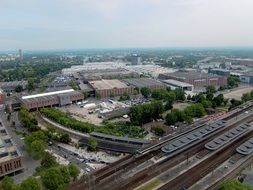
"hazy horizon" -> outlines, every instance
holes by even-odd
[[[202,48],[212,49],[247,48],[253,48],[253,24],[251,24],[253,1],[249,0],[176,0],[119,0],[96,0],[92,1],[84,0],[25,0],[21,1],[15,0],[1,0],[0,15],[0,34],[1,38],[0,51],[15,50],[19,48],[26,50],[52,50],[81,49],[100,49],[165,48],[177,49]]]

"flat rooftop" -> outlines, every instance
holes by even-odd
[[[183,87],[189,87],[189,86],[193,87],[193,85],[188,83],[183,82],[171,79],[167,79],[169,80],[163,80],[164,83],[171,85]]]
[[[170,73],[162,74],[165,75],[175,77],[179,79],[184,79],[182,80],[189,79],[193,80],[197,79],[208,78],[220,77],[220,76],[212,74],[199,72],[195,71],[176,71],[178,72]]]
[[[22,97],[23,100],[28,99],[41,97],[54,95],[66,93],[73,92],[75,91],[72,89],[66,89],[68,90],[64,90],[51,92],[38,94],[25,96]]]
[[[2,88],[6,87],[13,86],[18,86],[19,85],[24,86],[28,84],[28,82],[26,81],[11,81],[9,82],[0,82],[0,87],[4,87]]]
[[[160,87],[164,86],[164,84],[157,80],[148,78],[133,78],[129,79],[123,79],[122,82],[123,80],[126,84],[134,86],[140,88],[152,86],[162,86]]]
[[[92,87],[97,90],[115,89],[126,88],[128,88],[128,86],[124,83],[116,79],[112,80],[101,80],[91,81],[89,82]]]

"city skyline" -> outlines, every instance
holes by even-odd
[[[249,23],[253,15],[251,9],[253,2],[249,0],[244,0],[240,1],[234,0],[208,0],[204,1],[198,0],[181,0],[177,1],[165,0],[138,0],[140,1],[126,0],[119,1],[113,0],[92,1],[82,0],[60,0],[50,1],[48,0],[40,1],[25,0],[21,2],[16,0],[9,1],[2,0],[0,10],[0,19],[1,23],[0,30],[1,41],[0,46],[0,51],[18,49],[30,50],[59,49],[127,48],[186,47],[252,47],[253,43],[253,38],[250,37],[253,32],[253,25]]]

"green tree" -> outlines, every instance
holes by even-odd
[[[50,168],[44,172],[41,177],[43,185],[49,190],[63,190],[65,188],[66,184],[64,183],[64,179],[61,172],[58,168]]]
[[[240,81],[239,77],[235,76],[229,76],[227,79],[227,83],[229,88],[233,88],[238,87],[238,86],[240,82]]]
[[[154,127],[154,133],[158,136],[163,136],[165,132],[165,131],[161,126],[158,126]]]
[[[170,125],[174,125],[177,121],[178,120],[177,116],[175,112],[172,112],[167,114],[165,119],[167,124]]]
[[[14,181],[11,177],[7,176],[5,176],[1,183],[2,189],[5,190],[14,190],[14,185],[15,187]]]
[[[186,99],[184,90],[180,88],[176,88],[174,91],[176,96],[176,100],[184,101]]]
[[[44,168],[50,168],[58,165],[57,160],[56,162],[56,157],[54,156],[50,153],[46,151],[43,156],[41,162],[41,167]]]
[[[130,98],[129,93],[128,95],[125,91],[125,93],[123,93],[120,97],[119,101],[123,101],[130,100]]]
[[[216,89],[214,85],[210,85],[206,87],[206,94],[210,94],[208,93],[213,94],[216,92]]]
[[[34,79],[30,78],[28,79],[28,83],[27,87],[28,91],[30,91],[34,90],[35,86],[34,88]]]
[[[73,164],[69,164],[68,167],[69,172],[71,177],[75,180],[76,180],[80,173],[80,171],[77,167],[77,166]]]
[[[72,80],[69,82],[69,86],[75,90],[78,90],[78,85],[77,87],[76,81]]]
[[[247,93],[243,94],[241,98],[242,102],[246,102],[251,100],[252,98],[250,93]]]
[[[141,87],[141,94],[146,98],[148,98],[151,94],[151,89],[147,87],[143,87],[142,89]]]
[[[88,96],[89,95],[87,91],[83,91],[82,93],[83,93],[84,98],[85,100]]]
[[[214,98],[213,101],[214,102],[217,107],[218,105],[218,107],[222,105],[224,101],[224,95],[222,94],[220,94]]]
[[[187,95],[187,100],[191,100],[192,98],[190,94]]]
[[[212,93],[207,93],[206,98],[207,100],[212,101],[214,97],[214,94]]]
[[[66,143],[67,144],[71,142],[71,138],[70,138],[69,134],[65,133],[63,134],[61,134],[60,137],[59,141],[63,143]]]
[[[58,168],[61,173],[61,174],[63,178],[63,180],[65,184],[69,184],[70,180],[70,174],[68,169],[69,168],[63,165],[60,165]]]
[[[19,93],[23,91],[23,87],[20,85],[19,85],[15,87],[15,92]]]
[[[30,155],[36,159],[40,159],[44,155],[46,147],[47,137],[42,131],[36,131],[38,132],[34,132],[30,135],[25,137],[25,143],[27,151]]]
[[[93,138],[89,138],[88,143],[88,150],[91,151],[96,151],[97,147],[97,141]]]
[[[173,105],[176,99],[176,95],[175,95],[174,91],[169,91],[166,96],[165,103],[166,101],[165,106],[165,110],[168,110],[173,108]]]
[[[20,186],[19,190],[39,190],[41,189],[39,184],[35,177],[31,176],[32,177],[29,177],[22,182]]]

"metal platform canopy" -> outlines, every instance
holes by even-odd
[[[191,143],[200,139],[216,131],[225,126],[226,122],[227,121],[220,120],[216,122],[205,126],[198,129],[190,133],[185,136],[179,137],[176,139],[172,141],[161,149],[163,152],[167,153],[171,153],[177,150],[181,149],[185,147]]]
[[[100,139],[106,140],[118,142],[127,143],[134,144],[138,144],[142,145],[144,144],[148,144],[151,142],[149,141],[144,139],[130,138],[126,137],[122,137],[110,135],[105,134],[97,132],[93,132],[89,134],[92,136]]]
[[[250,139],[238,147],[237,147],[236,151],[241,154],[246,155],[248,155],[252,153],[253,151],[253,138]]]
[[[219,136],[213,140],[205,144],[205,148],[209,149],[210,150],[216,150],[223,146],[227,143],[235,139],[241,135],[245,133],[250,130],[251,125],[247,124],[243,124],[243,125],[237,127]]]

